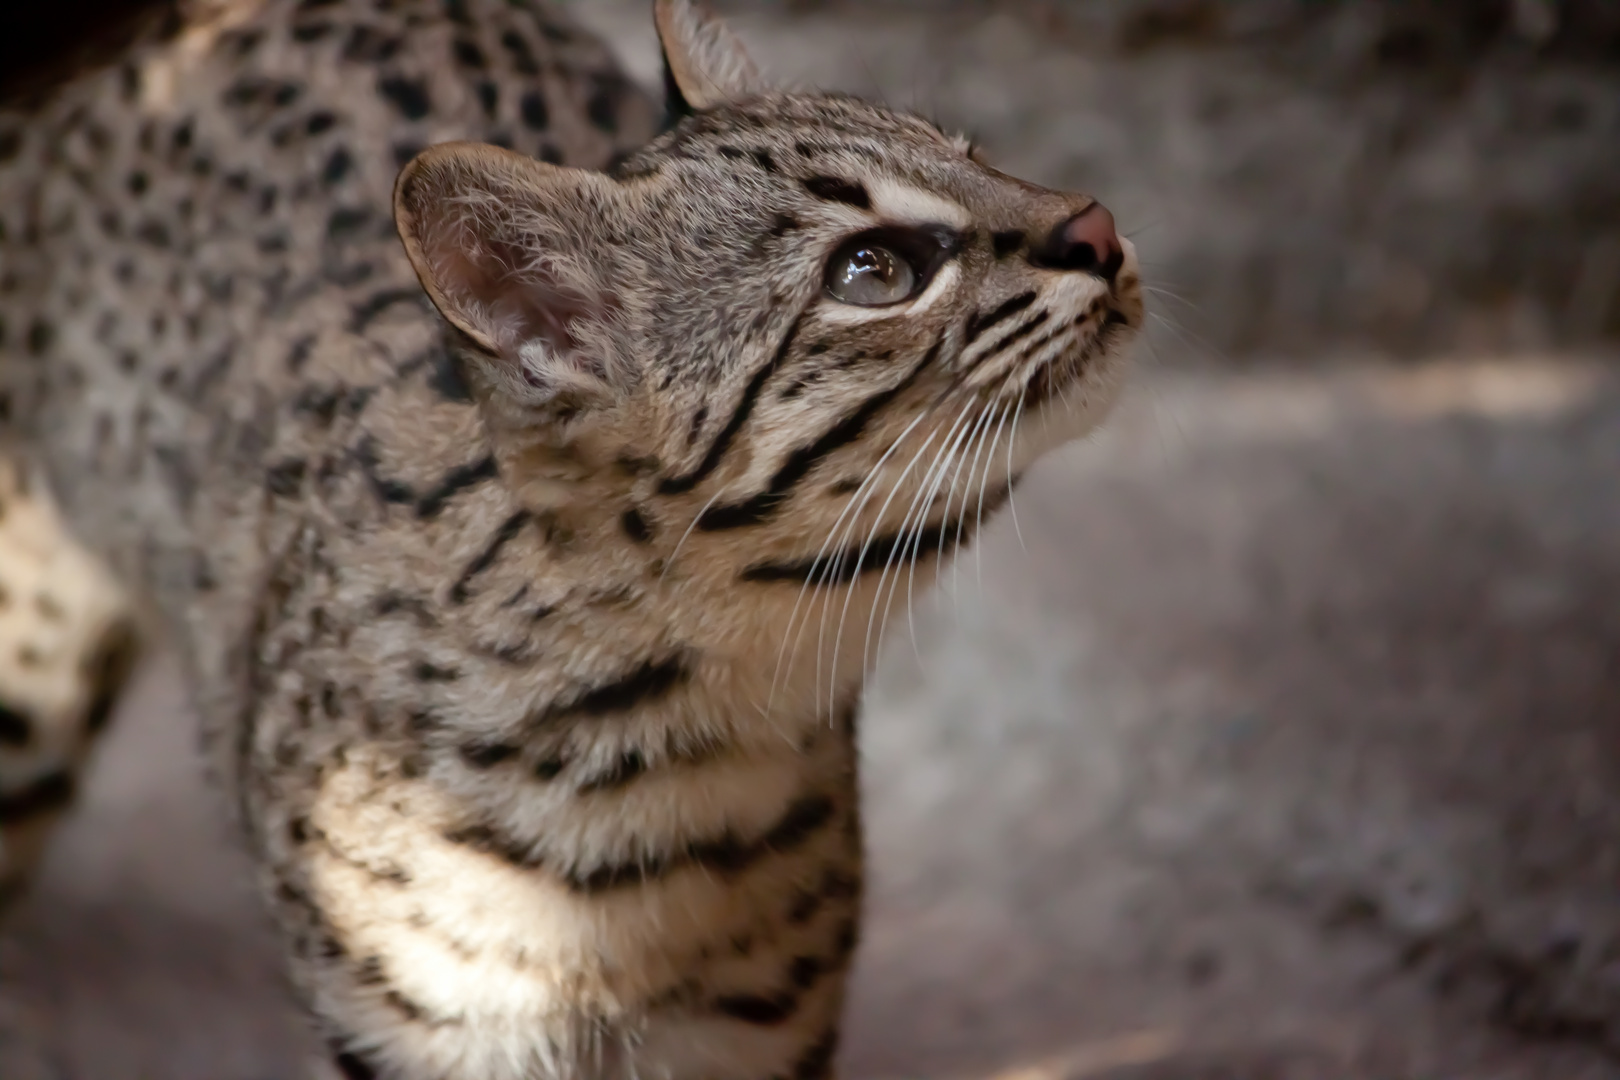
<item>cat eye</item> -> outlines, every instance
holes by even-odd
[[[940,227],[890,228],[868,231],[849,239],[834,252],[826,267],[825,286],[830,296],[841,303],[870,307],[888,306],[911,299],[922,292],[939,268],[962,247],[962,239],[956,231]]]
[[[862,306],[881,306],[900,302],[913,295],[918,277],[917,271],[894,250],[875,243],[863,243],[842,249],[829,266],[828,289],[832,296],[842,302]]]

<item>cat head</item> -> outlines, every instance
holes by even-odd
[[[468,370],[498,429],[592,461],[643,462],[626,493],[673,506],[671,517],[708,534],[775,522],[782,528],[757,544],[783,566],[847,507],[860,519],[927,520],[930,505],[989,491],[992,501],[1035,456],[1091,428],[1116,396],[1131,339],[1144,317],[1136,257],[1106,209],[1090,196],[1050,190],[998,172],[971,144],[923,119],[842,95],[772,90],[727,28],[692,0],[657,0],[673,128],[605,174],[554,166],[494,147],[462,143],[434,146],[406,166],[396,186],[396,221],[423,286],[455,332]]]

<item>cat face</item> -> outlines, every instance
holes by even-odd
[[[1112,403],[1143,308],[1135,253],[1096,200],[1039,187],[998,172],[967,144],[920,118],[837,95],[777,93],[767,88],[724,27],[687,0],[666,0],[657,7],[678,123],[608,175],[552,167],[494,147],[454,144],[431,149],[406,168],[398,184],[395,215],[420,279],[460,337],[483,395],[502,424],[593,459],[651,463],[637,482],[660,498],[681,500],[700,534],[779,522],[773,546],[788,545],[838,515],[911,529],[946,528],[951,505],[995,503],[1036,455],[1089,429]]]

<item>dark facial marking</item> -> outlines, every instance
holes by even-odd
[[[943,339],[936,341],[918,364],[897,385],[873,394],[814,441],[793,451],[779,468],[765,490],[742,502],[711,507],[700,516],[697,527],[704,531],[716,531],[756,524],[767,519],[788,496],[796,485],[821,461],[839,449],[859,439],[869,422],[908,387],[937,358]]]
[[[1024,235],[1020,230],[998,231],[992,235],[992,246],[995,257],[1001,259],[1008,257],[1021,249],[1025,241]]]
[[[1027,291],[1008,299],[988,314],[975,316],[969,323],[963,344],[968,344],[976,340],[986,330],[1031,305],[1038,295],[1033,291]]]
[[[717,436],[703,459],[695,469],[685,475],[667,478],[660,483],[659,490],[662,494],[678,494],[688,491],[717,468],[732,440],[749,417],[767,380],[782,365],[797,336],[805,314],[801,311],[795,318],[771,360],[760,368],[749,381],[732,415],[725,426]]]
[[[813,176],[803,181],[805,188],[812,194],[824,200],[843,203],[862,209],[871,209],[870,197],[865,187],[858,182],[830,176]]]
[[[919,561],[952,552],[957,545],[971,539],[977,527],[977,504],[958,521],[947,521],[905,534],[890,533],[822,557],[783,562],[760,562],[747,567],[741,575],[741,581],[763,583],[786,582],[797,584],[810,583],[815,586],[847,585],[863,574],[883,569],[893,555],[913,551]],[[984,493],[984,511],[987,515],[1004,504],[1007,494],[1005,486]]]

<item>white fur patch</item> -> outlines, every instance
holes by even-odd
[[[895,224],[914,225],[942,224],[957,229],[966,229],[972,222],[972,216],[966,208],[935,193],[896,181],[888,177],[879,177],[867,181],[867,187],[875,214],[884,221]]]

